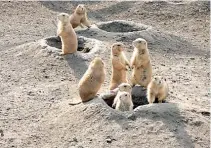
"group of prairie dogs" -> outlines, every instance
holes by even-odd
[[[147,90],[147,98],[149,103],[153,103],[157,97],[159,104],[167,97],[168,93],[168,86],[165,79],[156,76],[152,78],[152,67],[148,48],[147,41],[141,38],[138,38],[132,42],[134,49],[130,62],[127,59],[124,53],[124,45],[121,43],[114,43],[111,47],[111,52],[112,74],[109,88],[112,92],[116,92],[116,96],[113,102],[113,106],[116,110],[123,111],[129,111],[133,110],[133,103],[131,95],[132,87],[137,84],[146,88]],[[86,8],[81,4],[77,6],[77,7],[73,14],[69,15],[66,13],[60,13],[58,16],[58,26],[57,35],[61,37],[62,45],[62,54],[67,54],[76,52],[78,47],[78,43],[76,34],[74,30],[77,26],[82,26],[82,24],[89,28],[91,26],[88,20],[87,15]],[[101,87],[104,82],[106,74],[105,73],[105,65],[100,57],[95,57],[91,62],[87,70],[79,82],[79,94],[83,103],[94,98],[97,94]],[[127,79],[127,71],[132,69],[132,74],[129,82]]]
[[[137,39],[132,42],[134,49],[133,54],[130,63],[127,59],[124,53],[124,45],[121,43],[114,43],[111,47],[112,77],[111,75],[110,87],[109,89],[116,94],[112,105],[116,110],[123,111],[129,111],[133,110],[133,103],[131,94],[133,86],[137,85],[137,84],[147,89],[147,94],[146,94],[149,104],[153,103],[157,97],[159,104],[167,97],[168,93],[168,87],[165,79],[161,77],[156,76],[152,78],[152,67],[149,53],[146,40],[140,38]],[[87,70],[81,79],[79,83],[79,93],[82,100],[84,102],[88,101],[94,98],[97,94],[105,79],[106,74],[105,73],[104,63],[100,57],[96,57],[90,64]],[[132,73],[130,82],[128,82],[127,77],[127,70],[129,70],[132,69]]]
[[[84,6],[84,5],[81,4],[77,6],[73,14],[70,15],[66,13],[60,13],[57,17],[58,19],[57,34],[61,39],[62,45],[62,55],[69,54],[76,52],[78,47],[78,43],[77,36],[74,30],[74,28],[78,27],[79,26],[83,27],[83,25],[87,26],[89,28],[91,25],[89,21],[88,21],[86,9]]]

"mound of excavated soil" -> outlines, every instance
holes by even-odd
[[[38,127],[39,130],[44,131],[42,136],[40,137],[40,141],[44,141],[48,144],[41,145],[40,142],[36,142],[37,146],[41,146],[48,147],[53,144],[60,147],[96,147],[94,146],[103,147],[132,147],[136,148],[143,147],[160,147],[171,145],[171,147],[187,147],[204,146],[209,145],[208,141],[209,137],[206,137],[206,130],[209,125],[208,120],[202,115],[200,110],[179,104],[171,103],[167,103],[148,105],[141,106],[137,108],[132,112],[118,112],[107,106],[101,98],[97,98],[92,101],[74,106],[69,106],[67,102],[60,103],[52,109],[51,114],[46,115],[40,123],[41,123]]]

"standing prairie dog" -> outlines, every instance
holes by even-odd
[[[60,13],[58,16],[58,24],[57,35],[61,37],[62,45],[62,53],[60,54],[67,54],[76,52],[78,47],[78,42],[76,34],[70,23],[70,19],[68,14],[66,13]]]
[[[133,44],[134,48],[133,54],[131,60],[131,66],[133,70],[132,72],[132,76],[131,80],[132,86],[138,84],[146,88],[150,81],[151,81],[152,73],[152,67],[149,53],[146,40],[145,40],[141,38],[136,38],[138,39],[134,40],[132,44]]]
[[[79,82],[79,94],[81,98],[82,102],[85,102],[90,100],[94,98],[101,87],[105,79],[105,73],[104,64],[101,58],[97,57],[90,63],[90,64],[87,70]]]
[[[164,79],[160,77],[154,77],[149,84],[147,88],[147,98],[149,103],[153,103],[154,102],[156,98],[158,98],[158,102],[161,103],[162,103],[163,100],[165,100],[168,94],[168,86],[165,79]]]
[[[110,90],[112,90],[116,88],[122,83],[126,83],[128,82],[127,80],[126,71],[130,69],[130,65],[129,62],[126,57],[123,51],[124,45],[121,43],[114,43],[111,48],[111,53],[112,69],[112,73],[110,85]]]
[[[132,111],[133,109],[133,104],[131,96],[131,94],[127,92],[123,91],[122,92],[118,92],[118,93],[114,100],[114,104],[112,105],[116,105],[115,108],[116,110],[123,111]]]
[[[88,20],[87,15],[87,11],[84,5],[83,4],[79,4],[76,8],[73,14],[71,14],[70,19],[70,23],[71,23],[73,28],[75,28],[79,26],[81,26],[83,29],[83,25],[87,26],[89,29],[91,25],[89,21]]]

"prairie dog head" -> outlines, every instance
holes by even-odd
[[[131,93],[132,89],[133,88],[129,85],[131,84],[126,83],[122,83],[118,86],[119,90],[119,91],[124,92],[122,91],[126,92]]]
[[[84,5],[83,4],[79,4],[76,8],[75,11],[76,13],[81,14],[85,14],[86,13],[86,9]]]
[[[166,79],[158,76],[155,76],[152,80],[152,82],[158,86],[162,86],[163,84],[164,82],[165,84]]]
[[[95,57],[93,61],[92,59],[92,63],[91,61],[90,65],[93,69],[94,68],[104,68],[104,63],[100,57]]]
[[[116,42],[118,43],[114,43],[111,48],[112,55],[120,55],[120,54],[124,49],[124,45],[122,43]]]
[[[145,39],[141,38],[138,38],[132,42],[133,46],[138,49],[147,49],[147,41]]]
[[[119,95],[119,99],[124,102],[128,102],[130,99],[130,94],[127,92],[121,92]]]
[[[70,18],[69,14],[65,13],[60,13],[57,17],[59,21],[60,21],[64,23],[69,23],[70,22]]]

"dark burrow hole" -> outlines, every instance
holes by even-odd
[[[132,89],[132,94],[131,92],[132,98],[132,100],[134,105],[133,109],[137,108],[139,106],[149,104],[147,100],[146,93],[147,90],[144,88],[140,86],[134,86]],[[112,106],[114,98],[115,98],[115,95],[109,93],[101,95],[103,96],[103,99],[107,104],[109,106],[112,108],[113,108]],[[158,100],[157,97],[154,103],[158,103]],[[166,103],[165,99],[162,103]]]
[[[114,22],[97,25],[99,26],[97,27],[108,32],[129,32],[140,31],[145,30],[148,28],[145,26],[136,26],[132,24],[126,22],[122,22],[114,21]]]
[[[93,47],[92,48],[90,44],[88,44],[88,41],[83,38],[79,37],[78,38],[78,47],[77,51],[84,52],[82,53],[86,53],[90,52],[90,51]],[[49,46],[54,47],[59,49],[63,49],[62,48],[61,38],[59,37],[51,37],[46,39],[48,47]]]

